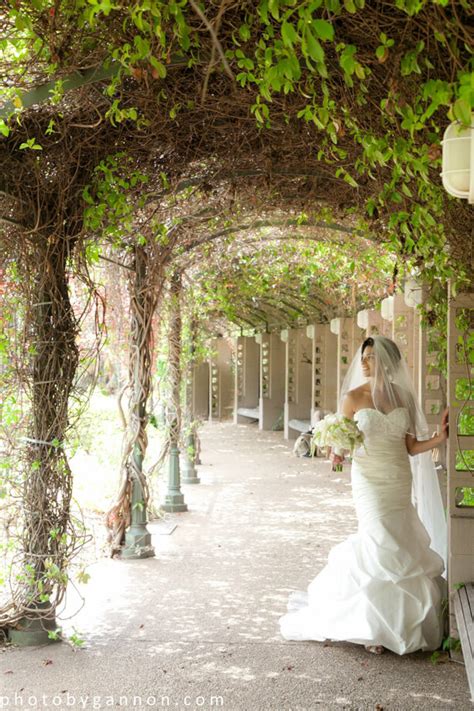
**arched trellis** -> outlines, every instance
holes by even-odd
[[[46,164],[57,141],[57,135],[48,140],[48,127],[65,139],[62,144],[69,146],[76,141],[83,152],[81,162],[77,166],[79,175],[77,185],[67,178],[64,183],[75,197],[81,194],[81,188],[90,182],[92,163],[82,160],[94,139],[108,133],[107,139],[93,151],[96,163],[101,155],[126,146],[133,152],[132,144],[143,144],[142,155],[156,146],[156,136],[160,138],[159,151],[170,156],[168,166],[179,158],[185,164],[209,155],[212,162],[222,160],[223,154],[230,155],[233,166],[245,173],[245,166],[260,156],[263,167],[250,173],[263,182],[280,178],[282,187],[285,183],[294,191],[299,187],[300,193],[295,197],[284,199],[281,191],[280,200],[286,207],[297,202],[303,207],[326,187],[324,199],[332,205],[347,203],[360,205],[371,191],[362,180],[355,197],[349,184],[334,179],[334,166],[327,166],[308,153],[307,146],[317,139],[312,126],[289,120],[286,136],[292,137],[284,146],[283,133],[279,133],[282,146],[279,154],[272,134],[268,137],[256,130],[248,115],[249,106],[255,99],[253,92],[241,92],[240,102],[229,103],[226,89],[228,78],[223,82],[219,72],[213,78],[213,92],[206,92],[201,84],[202,77],[209,79],[209,57],[215,57],[217,36],[215,32],[199,60],[200,75],[190,80],[185,61],[171,59],[169,68],[177,87],[177,92],[168,91],[171,102],[192,94],[200,99],[188,113],[189,121],[179,121],[172,126],[156,123],[145,132],[128,124],[127,131],[111,129],[103,120],[112,108],[110,98],[92,89],[79,77],[76,87],[82,85],[79,93],[69,92],[56,109],[48,105],[43,112],[35,110],[22,115],[23,124],[15,126],[7,140],[2,140],[2,156],[5,147],[7,169],[2,176],[2,187],[7,195],[16,199],[23,193],[26,197],[31,186],[25,178],[23,192],[17,189],[24,177],[38,176],[35,154],[30,155],[31,161],[20,171],[21,160],[28,153],[20,153],[21,142],[27,143],[33,136],[40,137],[43,151],[38,158],[44,156]],[[126,89],[124,93],[130,102],[127,111],[135,102],[150,119],[156,114],[168,117],[169,111],[156,112],[156,92],[148,86],[141,68],[125,81]],[[78,228],[75,209],[65,217],[55,201],[44,209],[44,220],[48,227],[52,227],[51,215],[58,214],[60,231],[66,224],[69,234],[61,236],[61,248],[71,257],[74,241],[71,237]],[[306,101],[291,94],[283,101],[275,100],[276,120],[281,119],[283,126],[288,113],[305,110]],[[352,134],[340,132],[339,147],[348,151],[343,163],[357,158]],[[71,56],[62,42],[61,72],[66,72]],[[80,55],[71,64],[75,67],[90,65],[92,57]],[[2,220],[11,227],[15,227],[17,222],[9,206]],[[310,184],[294,177],[301,174],[295,166],[305,163],[309,166],[303,171]],[[58,23],[56,27],[56,38],[60,42],[62,32],[70,31],[69,25]],[[27,206],[31,214],[41,219],[34,198]],[[271,305],[260,310],[260,319],[264,323],[273,309]],[[204,19],[197,14],[191,27],[198,32]],[[45,170],[43,187],[47,193],[48,182],[51,178],[51,171]],[[172,182],[179,182],[185,172],[181,164]],[[100,25],[98,32],[105,40],[109,27]],[[345,26],[353,22],[351,18],[342,17],[339,24]],[[12,186],[10,178],[18,169],[16,185]],[[87,138],[70,129],[86,130]],[[345,105],[356,106],[350,94]],[[378,182],[379,189],[383,184],[382,166]],[[280,165],[289,165],[284,174],[279,172]],[[32,195],[38,197],[37,187],[33,183]],[[207,124],[206,137],[199,129]],[[229,18],[228,14],[224,19],[223,34]],[[24,81],[30,78],[29,72],[23,72]],[[45,65],[37,68],[35,75],[40,74]],[[275,196],[265,191],[260,191],[275,200]],[[298,308],[290,307],[288,313],[297,312]],[[387,226],[381,219],[379,224],[383,230]],[[456,38],[462,37],[462,25]],[[253,183],[252,179],[248,184],[249,193]],[[66,114],[66,119],[61,119],[60,113]],[[69,155],[67,149],[60,158]],[[200,140],[196,141],[195,136],[201,134]],[[51,230],[48,240],[55,231]],[[228,107],[223,113],[223,105]],[[167,88],[172,89],[170,81]],[[28,228],[38,226],[29,224]],[[212,175],[212,169],[206,175]],[[206,180],[199,185],[206,185]]]

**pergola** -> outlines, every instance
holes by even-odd
[[[465,492],[472,489],[472,470],[461,452],[474,449],[471,434],[456,425],[472,400],[472,217],[468,206],[448,199],[439,181],[440,129],[451,118],[470,122],[468,4],[460,0],[449,3],[309,2],[235,3],[136,3],[126,7],[98,3],[20,2],[1,15],[4,53],[0,64],[5,90],[1,107],[0,248],[3,280],[20,294],[19,321],[24,333],[15,376],[29,394],[30,412],[21,446],[12,451],[27,481],[24,493],[25,533],[21,564],[30,566],[26,582],[15,589],[0,618],[16,640],[35,640],[54,625],[54,612],[64,593],[67,567],[81,538],[70,521],[71,474],[63,447],[70,426],[68,409],[79,361],[77,338],[81,323],[70,303],[70,278],[75,275],[95,294],[91,265],[96,259],[114,262],[127,275],[130,291],[130,397],[122,485],[108,518],[113,550],[133,558],[154,555],[146,525],[147,482],[143,470],[153,351],[153,317],[169,305],[171,401],[169,443],[169,491],[163,510],[186,510],[180,487],[179,455],[183,293],[205,302],[204,319],[195,314],[193,329],[215,339],[210,359],[189,363],[186,417],[245,417],[238,409],[253,410],[261,428],[271,427],[281,408],[285,437],[292,436],[321,409],[334,409],[344,369],[363,333],[387,332],[404,348],[428,416],[447,402],[451,409],[451,430],[445,465],[450,538],[449,582],[459,613],[449,619],[453,637],[470,602],[456,587],[474,580],[474,515]],[[304,273],[304,250],[324,245],[305,290],[297,289],[287,275]],[[288,257],[290,270],[272,284],[258,286],[269,253],[277,272],[279,251]],[[340,283],[362,273],[360,260],[369,256],[373,279],[344,291]],[[339,262],[339,272],[323,261],[331,252],[353,256]],[[429,351],[432,334],[439,350],[447,354],[446,366]],[[409,299],[410,274],[417,274],[417,304]],[[272,379],[279,375],[285,386],[277,395]],[[188,464],[188,480],[196,481],[192,463]],[[59,532],[53,541],[48,534],[52,525]]]

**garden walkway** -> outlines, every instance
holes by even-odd
[[[88,599],[84,609],[63,627],[71,631],[73,625],[86,644],[77,651],[65,643],[30,649],[6,648],[0,656],[0,708],[31,708],[36,698],[38,707],[59,708],[128,708],[223,709],[227,711],[308,711],[314,709],[455,710],[471,709],[464,667],[453,662],[431,663],[429,653],[399,657],[389,652],[379,657],[368,655],[361,647],[346,643],[287,642],[279,636],[278,619],[285,611],[288,594],[295,588],[303,589],[325,562],[329,548],[356,528],[347,472],[332,475],[327,462],[295,458],[279,433],[260,433],[253,426],[223,424],[204,427],[200,485],[182,487],[190,512],[167,516],[178,525],[171,535],[158,534],[159,527],[152,525],[157,557],[139,561],[102,560],[90,566],[91,581],[82,588]],[[69,603],[73,609],[77,600],[72,593]]]

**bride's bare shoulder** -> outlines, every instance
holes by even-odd
[[[364,406],[367,402],[367,388],[365,385],[361,385],[347,392],[342,406],[343,414],[351,418],[357,410]]]
[[[370,393],[370,389],[367,384],[363,384],[347,392],[347,397],[352,401],[358,401],[366,396],[369,391]]]

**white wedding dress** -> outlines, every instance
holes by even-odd
[[[430,539],[411,501],[411,470],[405,439],[409,417],[406,408],[397,408],[386,414],[374,409],[365,408],[358,411],[354,418],[365,437],[365,445],[354,452],[352,468],[352,489],[358,521],[358,531],[330,551],[327,564],[308,586],[307,592],[296,592],[289,596],[288,613],[279,619],[282,636],[289,640],[341,640],[368,645],[381,645],[398,654],[437,649],[442,641],[443,627],[441,604],[445,594],[444,565],[442,558],[430,548]]]

